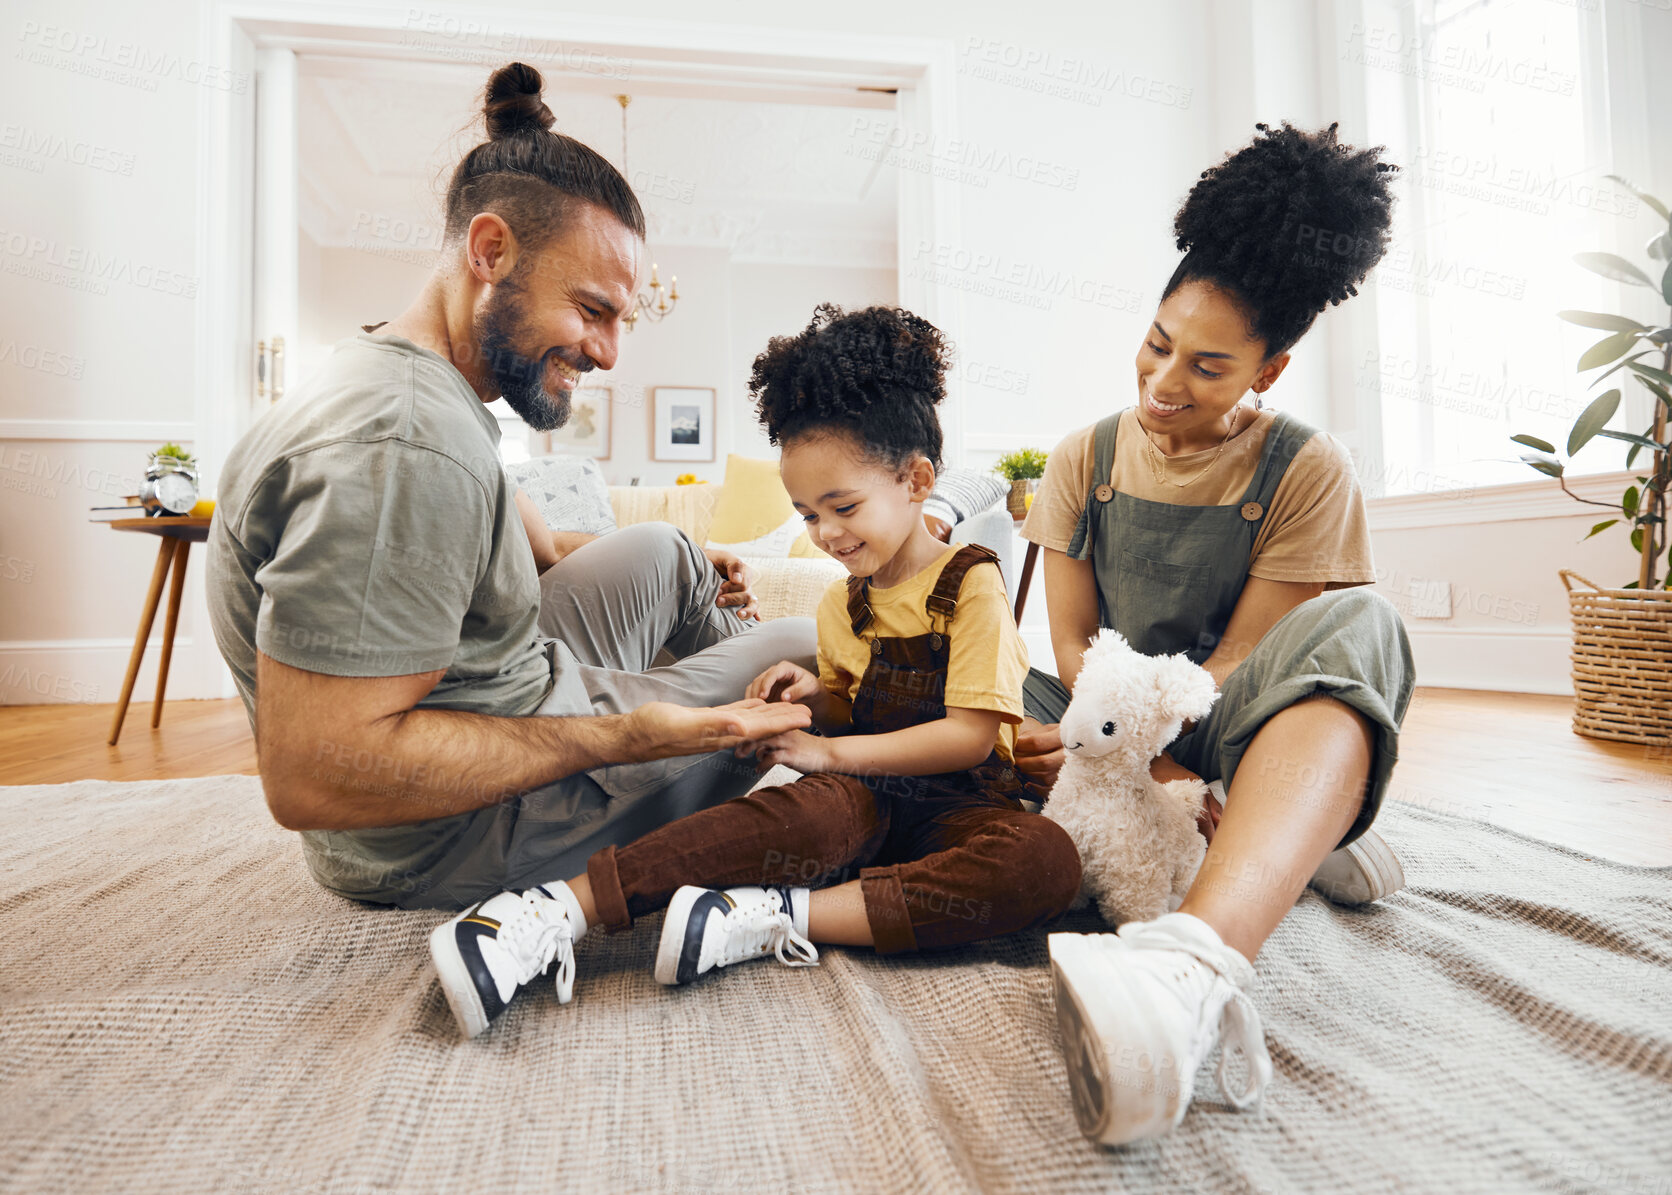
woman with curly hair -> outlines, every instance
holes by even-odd
[[[1031,672],[1018,763],[1037,792],[1049,788],[1065,749],[1058,731],[1089,638],[1111,626],[1146,654],[1184,652],[1214,675],[1221,692],[1210,715],[1185,731],[1152,769],[1159,780],[1194,775],[1223,787],[1223,816],[1204,817],[1208,855],[1178,911],[1107,934],[1050,936],[1054,983],[1077,1118],[1088,1137],[1111,1145],[1167,1132],[1184,1118],[1196,1070],[1217,1044],[1247,1056],[1248,1081],[1233,1092],[1222,1059],[1219,1084],[1234,1107],[1253,1105],[1272,1072],[1258,1016],[1247,995],[1255,954],[1309,882],[1341,903],[1367,903],[1403,884],[1397,858],[1369,828],[1388,784],[1414,674],[1404,627],[1390,603],[1362,586],[1374,580],[1363,496],[1343,445],[1264,403],[1317,314],[1351,296],[1385,251],[1390,220],[1389,163],[1338,141],[1335,129],[1305,131],[1272,127],[1201,175],[1174,220],[1180,260],[1136,355],[1136,404],[1068,436],[1055,450],[1022,534],[1042,547],[1056,676]]]
[[[493,934],[526,903],[561,906],[563,929],[553,929],[560,1001],[568,1001],[574,975],[573,943],[593,924],[625,930],[636,916],[666,907],[653,973],[664,984],[683,984],[719,966],[770,956],[795,967],[818,962],[817,943],[872,947],[883,953],[943,948],[1042,925],[1066,909],[1080,889],[1078,850],[1061,826],[1026,808],[1013,754],[1027,664],[994,554],[983,547],[944,545],[929,532],[921,512],[939,468],[942,438],[935,407],[943,400],[947,350],[938,329],[906,311],[876,307],[850,313],[822,305],[801,334],[775,338],[754,363],[751,390],[770,440],[781,447],[781,476],[815,543],[847,569],[819,604],[817,674],[787,660],[766,669],[750,685],[745,699],[804,704],[819,734],[790,731],[738,749],[765,764],[785,764],[804,774],[792,784],[764,788],[665,825],[625,847],[607,847],[590,857],[584,875],[493,898],[436,930],[432,951],[450,1006],[467,1036],[484,1030],[516,991],[498,989],[487,970],[464,967],[448,944],[460,932]]]

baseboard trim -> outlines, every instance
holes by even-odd
[[[1405,621],[1416,665],[1417,683],[1422,686],[1573,696],[1570,671],[1571,632],[1567,626],[1509,628],[1428,626],[1409,620]]]
[[[0,641],[0,705],[112,702],[118,700],[133,646],[132,638],[85,638]],[[220,657],[211,649],[207,655],[191,635],[177,634],[171,661],[167,700],[224,697],[218,666]],[[131,700],[149,703],[155,691],[157,665],[161,655],[161,619],[147,644]]]
[[[133,638],[67,638],[61,639],[27,640],[0,640],[0,652],[30,652],[49,651],[72,652],[105,651],[116,647],[126,652],[132,649]],[[162,627],[159,621],[147,643],[147,650],[160,649],[162,641]],[[175,651],[193,645],[193,636],[177,634],[175,640]]]

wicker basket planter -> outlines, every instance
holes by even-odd
[[[1011,481],[1007,499],[1007,509],[1013,519],[1021,519],[1028,513],[1028,496],[1037,490],[1038,479],[1016,479]]]
[[[1672,592],[1603,588],[1568,569],[1559,573],[1568,591],[1573,628],[1572,675],[1576,698],[1573,727],[1576,732],[1592,738],[1666,746],[1672,744]]]

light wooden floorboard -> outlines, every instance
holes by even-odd
[[[1672,750],[1595,741],[1572,733],[1570,698],[1419,688],[1406,719],[1390,799],[1506,826],[1532,836],[1620,862],[1672,867]],[[256,772],[254,745],[241,702],[229,701],[177,701],[166,704],[161,729],[149,729],[150,705],[132,704],[119,746],[105,745],[113,707],[105,704],[0,707],[0,785],[59,783],[82,779],[135,780]]]
[[[242,703],[236,699],[199,701],[179,700],[165,702],[160,728],[150,729],[151,703],[131,703],[119,742],[114,748],[106,743],[115,708],[113,704],[11,706],[0,708],[0,785],[59,783],[82,779],[139,780],[256,772],[255,746]]]

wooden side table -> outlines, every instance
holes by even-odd
[[[108,741],[111,746],[117,743],[165,582],[172,567],[173,577],[170,589],[151,725],[155,729],[160,723],[190,545],[206,541],[211,519],[185,516],[156,516],[112,520],[106,524],[115,530],[153,534],[160,538],[159,550]]]
[[[1026,550],[1018,582],[1018,588],[1014,611],[1014,620],[1020,626],[1031,582],[1031,576],[1036,564],[1040,549],[1037,543],[1029,541]],[[1019,518],[1014,520],[1014,529],[1019,532],[1025,519]]]

